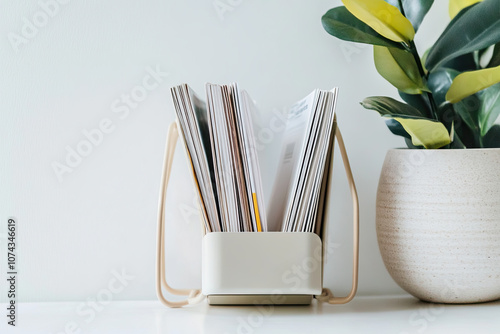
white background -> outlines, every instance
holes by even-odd
[[[327,34],[321,26],[320,18],[329,8],[340,5],[340,1],[307,1],[219,0],[230,9],[219,16],[211,1],[68,1],[44,22],[39,1],[3,1],[0,12],[0,201],[1,243],[0,266],[4,278],[6,229],[7,219],[12,216],[18,219],[19,301],[64,301],[93,299],[112,280],[114,271],[124,271],[131,277],[123,291],[112,296],[116,300],[155,299],[154,272],[157,199],[167,127],[175,117],[168,88],[185,81],[201,94],[207,81],[218,83],[239,82],[258,103],[268,120],[316,88],[340,87],[338,118],[350,156],[361,204],[361,248],[359,294],[369,295],[401,292],[386,271],[378,251],[375,230],[375,200],[378,178],[386,150],[404,145],[403,140],[391,135],[378,115],[361,107],[359,103],[365,96],[380,95],[397,96],[396,91],[375,72],[371,47],[343,42]],[[177,287],[199,287],[201,226],[193,200],[195,195],[182,150],[178,149],[167,200],[168,236],[168,279]],[[347,185],[340,163],[336,161],[335,187],[330,218],[330,240],[337,246],[327,265],[325,285],[342,294],[350,288],[351,237],[350,232],[351,209]],[[72,171],[56,176],[53,163],[66,164],[67,148],[74,149],[85,139],[83,131],[95,129],[108,118],[113,128]],[[417,36],[417,45],[422,53],[433,43],[448,21],[447,1],[436,1]],[[121,96],[132,92],[148,74],[147,68],[169,73],[128,115],[113,112],[112,104],[123,106]],[[22,36],[23,26],[36,19],[43,24],[17,48],[8,40],[15,34]],[[266,146],[265,157],[276,156],[280,133],[274,133]],[[267,187],[275,174],[273,160],[267,159],[263,173]],[[5,284],[2,278],[0,301],[6,301]]]

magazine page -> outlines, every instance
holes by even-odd
[[[248,176],[250,185],[249,189],[252,199],[253,217],[255,217],[255,230],[264,232],[268,230],[267,222],[266,209],[264,199],[264,194],[262,185],[261,168],[257,148],[254,127],[256,119],[260,115],[252,99],[246,91],[241,91],[240,94],[242,108],[247,109],[242,113],[243,133],[246,142],[245,149],[245,159],[249,165],[248,168],[249,171]]]
[[[291,181],[295,176],[301,152],[305,144],[305,133],[309,125],[314,104],[317,98],[318,92],[314,91],[305,98],[293,105],[288,115],[287,123],[285,132],[282,142],[282,150],[280,155],[275,179],[269,203],[267,207],[267,222],[269,231],[281,231],[285,213],[290,195],[290,189]]]
[[[207,114],[206,107],[201,99],[200,100],[187,84],[182,84],[171,89],[171,92],[177,116],[180,127],[180,131],[185,143],[193,170],[203,206],[208,221],[205,226],[208,231],[214,231],[213,226],[219,226],[219,215],[217,211],[216,192],[212,186],[212,180],[215,176],[212,174],[213,168],[212,155],[206,152],[210,150],[209,145],[210,139],[206,136],[209,132],[207,120]]]

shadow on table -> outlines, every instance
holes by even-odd
[[[332,305],[315,301],[309,306],[214,306],[208,307],[207,314],[216,314],[219,316],[231,310],[232,316],[236,314],[246,314],[260,308],[261,312],[272,309],[273,314],[280,315],[293,315],[320,314],[336,314],[359,313],[394,312],[400,311],[417,310],[435,307],[457,308],[464,307],[492,307],[500,305],[500,300],[492,302],[473,304],[438,304],[421,301],[408,295],[382,296],[365,297],[361,299],[355,299],[350,303],[343,305]]]
[[[313,323],[325,323],[325,319],[333,320],[344,323],[355,322],[365,314],[372,321],[385,313],[401,313],[401,317],[397,316],[393,319],[404,319],[393,326],[409,327],[413,330],[422,325],[422,320],[426,325],[433,319],[425,317],[434,317],[445,309],[468,308],[485,308],[496,307],[500,306],[500,301],[477,304],[438,304],[423,302],[408,295],[398,295],[396,296],[380,296],[355,298],[352,302],[344,305],[334,305],[314,302],[309,306],[209,306],[205,303],[191,307],[175,310],[163,308],[156,311],[155,318],[156,326],[160,334],[183,328],[183,333],[223,334],[228,333],[274,333],[277,328],[288,328],[287,333],[304,333],[303,329]],[[294,328],[285,327],[291,323]],[[414,323],[407,323],[413,318]]]

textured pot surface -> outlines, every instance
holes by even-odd
[[[379,246],[385,265],[391,276],[403,289],[422,300],[447,303],[471,303],[500,299],[500,149],[442,150],[421,150],[395,149],[387,152],[379,183],[377,197],[377,234]]]

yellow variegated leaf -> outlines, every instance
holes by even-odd
[[[481,0],[450,0],[449,3],[449,14],[452,19],[464,8],[472,5],[478,2],[483,1]]]
[[[421,94],[424,87],[423,80],[419,73],[416,63],[411,53],[402,50],[380,46],[374,46],[374,60],[377,72],[399,90],[408,94]]]
[[[452,103],[456,103],[467,97],[493,85],[500,82],[500,66],[497,67],[461,73],[454,79],[446,95],[446,100]]]
[[[442,122],[424,119],[418,119],[394,117],[393,119],[400,123],[408,134],[411,136],[412,144],[416,146],[422,146],[428,149],[435,149],[440,148],[451,143],[450,135]]]
[[[410,21],[402,15],[399,9],[382,0],[342,0],[346,8],[356,17],[365,23],[381,35],[391,40],[398,42],[407,42],[412,41],[415,35],[415,31]]]

